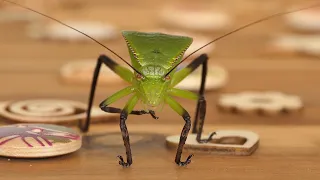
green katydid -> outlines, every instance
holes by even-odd
[[[192,55],[207,46],[227,36],[245,28],[274,17],[299,11],[319,6],[319,4],[291,11],[279,13],[266,17],[240,27],[221,36],[209,42],[183,58],[185,52],[192,43],[192,37],[172,35],[160,33],[148,33],[132,31],[123,31],[122,34],[127,45],[131,60],[131,65],[116,53],[95,39],[84,33],[54,18],[14,2],[3,0],[4,1],[34,12],[53,20],[84,35],[103,47],[115,55],[128,65],[134,72],[120,65],[105,55],[99,56],[93,77],[89,99],[87,114],[87,118],[85,123],[80,122],[80,129],[84,132],[89,131],[91,109],[93,102],[97,81],[102,64],[104,64],[124,80],[131,84],[129,86],[120,90],[101,102],[100,107],[103,111],[111,113],[120,113],[120,127],[126,151],[127,159],[125,162],[122,156],[118,156],[120,160],[119,164],[124,167],[129,167],[132,163],[132,156],[129,139],[129,134],[126,125],[126,121],[129,114],[140,115],[149,114],[156,119],[158,118],[155,113],[155,108],[164,104],[167,104],[184,119],[185,123],[181,133],[180,140],[177,150],[175,159],[175,163],[180,166],[185,166],[189,164],[193,155],[189,155],[185,161],[181,161],[182,150],[191,127],[191,118],[189,114],[173,97],[179,97],[197,101],[196,113],[193,125],[192,133],[197,133],[196,140],[200,143],[206,143],[211,140],[215,133],[210,134],[209,138],[203,139],[201,138],[206,112],[206,101],[204,96],[208,57],[205,53],[201,55],[185,67],[178,71],[176,70],[179,65]],[[199,66],[202,65],[202,73],[200,91],[196,93],[190,91],[173,88]],[[130,94],[131,96],[123,109],[110,107],[109,105]],[[140,101],[145,105],[145,110],[134,110],[135,105]]]

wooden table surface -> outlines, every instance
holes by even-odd
[[[173,162],[175,152],[167,149],[164,144],[166,135],[173,134],[179,134],[183,125],[183,120],[166,106],[161,114],[160,119],[156,121],[147,116],[137,116],[129,117],[128,128],[133,138],[144,137],[132,145],[134,157],[134,163],[131,169],[123,169],[117,165],[116,155],[124,153],[124,149],[119,131],[118,123],[103,124],[95,125],[91,128],[90,133],[84,137],[83,148],[76,153],[56,158],[36,160],[25,160],[0,158],[0,177],[11,179],[100,179],[192,179],[196,178],[207,179],[311,179],[320,179],[320,136],[319,132],[320,124],[320,63],[318,58],[301,55],[278,55],[265,53],[271,36],[287,32],[292,33],[283,23],[282,17],[261,23],[233,35],[218,42],[215,51],[210,54],[210,63],[217,63],[223,65],[228,71],[230,79],[226,87],[219,91],[207,92],[206,97],[208,101],[208,111],[205,129],[206,132],[222,129],[242,129],[251,130],[259,134],[261,139],[260,146],[256,153],[251,156],[243,157],[208,155],[197,153],[192,162],[187,168],[177,168]],[[90,59],[95,60],[99,54],[105,53],[109,55],[106,51],[93,43],[74,43],[39,41],[31,39],[26,35],[26,22],[8,22],[0,24],[0,81],[2,85],[0,89],[0,100],[4,101],[37,98],[62,98],[87,102],[89,86],[63,84],[59,75],[60,68],[64,63],[81,59]],[[117,1],[109,1],[97,0],[87,3],[85,10],[72,10],[54,9],[49,12],[60,20],[71,15],[79,18],[105,20],[114,24],[120,29],[149,29],[162,27],[158,17],[160,8],[170,1],[166,0],[155,6],[159,2],[154,0],[146,1],[142,0],[132,1],[127,0]],[[242,116],[219,112],[215,105],[219,94],[226,92],[238,92],[244,90],[277,90],[298,95],[303,99],[305,106],[304,111],[298,114],[274,117]],[[223,8],[232,15],[234,23],[231,27],[220,32],[214,32],[206,35],[214,38],[230,29],[252,21],[263,16],[285,10],[293,5],[300,6],[304,4],[301,0],[291,1],[229,1],[217,1],[217,7]],[[115,40],[103,42],[128,60],[125,42],[119,38]],[[95,105],[101,101],[121,87],[113,87],[99,86],[95,100]],[[196,102],[181,100],[182,104],[193,115]],[[122,100],[114,105],[121,107],[126,100]],[[110,145],[109,140],[116,144]]]

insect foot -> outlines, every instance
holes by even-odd
[[[127,168],[128,166],[129,168],[132,163],[128,163],[124,162],[123,157],[119,155],[117,156],[120,160],[119,161],[119,165],[122,165],[120,166]]]
[[[190,155],[189,155],[185,162],[181,162],[180,160],[180,162],[176,162],[178,166],[186,166],[191,163],[191,158],[195,155],[192,154]]]
[[[159,119],[160,118],[156,116],[154,111],[153,110],[149,110],[150,115],[155,119]]]
[[[212,132],[207,139],[200,139],[198,140],[197,138],[197,142],[200,143],[206,143],[210,142],[213,138],[214,135],[216,135],[216,132]]]

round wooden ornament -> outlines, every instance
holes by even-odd
[[[0,156],[20,158],[41,158],[57,156],[68,154],[76,151],[81,148],[82,142],[82,138],[80,134],[71,129],[66,127],[46,124],[14,124],[16,125],[4,126],[0,127]]]
[[[75,101],[55,99],[33,99],[29,100],[0,102],[0,116],[11,121],[26,123],[51,123],[55,124],[66,123],[78,123],[78,121],[86,118],[86,114],[87,104]],[[107,113],[103,111],[97,107],[92,108],[91,118],[92,122],[109,121],[115,119],[116,115],[111,113]]]
[[[175,4],[168,5],[164,7],[160,14],[160,18],[161,18],[163,22],[171,26],[195,31],[209,31],[220,30],[230,25],[230,18],[225,12],[216,10],[211,8],[207,4],[193,3],[187,3],[183,3]]]
[[[306,55],[314,56],[318,56],[320,53],[320,35],[281,35],[283,36],[278,36],[274,38],[273,39],[270,44],[271,44],[269,50],[270,48],[271,52],[289,54],[293,54],[300,53]]]
[[[267,91],[269,92],[253,92],[249,91],[245,92],[230,94],[224,94],[220,96],[218,101],[218,105],[221,109],[226,110],[232,112],[240,112],[244,113],[249,114],[257,113],[265,115],[278,115],[285,112],[287,113],[294,112],[301,110],[303,106],[302,100],[298,96],[285,94],[286,93]]]
[[[6,2],[1,2],[0,7],[0,22],[25,21],[29,22],[38,20],[42,17],[33,12],[29,11],[10,3]],[[52,1],[50,0],[36,0],[38,1],[32,0],[16,0],[15,3],[22,4],[26,6],[31,7],[34,9],[38,9],[36,10],[44,13],[46,11],[49,4],[51,4],[46,1]]]
[[[259,136],[255,133],[250,131],[240,130],[218,130],[220,131],[215,131],[216,133],[211,141],[207,143],[198,143],[196,140],[196,134],[189,134],[184,147],[185,150],[193,152],[204,152],[212,154],[227,155],[250,155],[258,148],[259,144]],[[177,148],[180,140],[180,134],[175,136],[168,136],[166,139],[166,143],[169,148]],[[202,139],[208,138],[203,135]]]
[[[64,26],[56,22],[48,21],[43,21],[35,22],[30,24],[28,28],[28,35],[33,38],[49,40],[64,41],[74,42],[79,41],[83,42],[86,41],[90,41],[90,39],[82,34],[70,28]],[[71,20],[64,20],[63,22],[68,25],[100,41],[103,40],[108,40],[112,39],[117,38],[116,29],[113,25],[101,22],[95,21]]]
[[[207,77],[205,87],[206,90],[213,90],[221,88],[227,83],[228,75],[227,71],[221,66],[217,65],[209,65],[207,73]],[[188,90],[195,91],[199,90],[201,82],[202,67],[199,67],[178,84],[175,87],[182,89]],[[178,70],[182,68],[181,66]]]
[[[320,10],[317,8],[313,9],[309,9],[293,13],[288,14],[284,16],[285,23],[292,28],[299,31],[310,32],[316,32],[320,31]]]
[[[61,67],[60,72],[63,82],[71,84],[78,84],[87,85],[91,84],[93,76],[94,69],[96,65],[97,61],[98,60],[93,60],[89,59],[87,60],[82,60],[74,61],[67,63]],[[101,68],[99,76],[99,85],[122,84],[126,82],[123,80],[111,70],[110,69],[105,67],[106,68]]]

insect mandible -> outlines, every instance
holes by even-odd
[[[57,22],[80,33],[89,38],[115,55],[129,66],[133,71],[116,63],[116,62],[105,55],[100,55],[94,71],[89,98],[86,122],[79,122],[80,129],[84,132],[89,131],[91,109],[93,102],[97,82],[101,66],[104,64],[124,80],[131,85],[118,91],[100,103],[100,108],[104,111],[110,113],[120,113],[120,127],[126,151],[126,162],[122,156],[118,156],[120,165],[124,167],[128,167],[133,163],[128,130],[127,131],[126,121],[129,114],[139,115],[150,114],[153,118],[157,119],[156,112],[156,107],[167,104],[184,119],[185,123],[181,132],[180,139],[175,158],[175,163],[180,166],[185,166],[189,164],[193,155],[189,155],[185,161],[181,161],[181,157],[184,145],[191,127],[191,117],[181,104],[172,97],[179,97],[197,101],[196,113],[192,128],[192,133],[197,133],[196,140],[200,143],[206,143],[211,140],[215,133],[210,134],[208,138],[201,138],[206,112],[206,101],[204,96],[208,57],[206,54],[202,54],[181,70],[177,71],[177,67],[188,58],[195,53],[209,45],[240,30],[244,29],[257,23],[279,16],[319,6],[318,4],[290,11],[273,14],[235,29],[209,42],[183,58],[187,49],[192,44],[192,37],[172,35],[160,33],[149,33],[133,31],[123,31],[122,34],[127,45],[131,60],[131,65],[116,53],[112,50],[87,34],[76,29],[54,18],[25,6],[6,0],[3,1],[34,12]],[[198,93],[175,88],[175,86],[201,65],[202,66],[201,83]],[[124,108],[120,108],[110,107],[109,105],[124,97],[131,95]],[[134,110],[135,105],[140,101],[144,104],[144,110]]]

